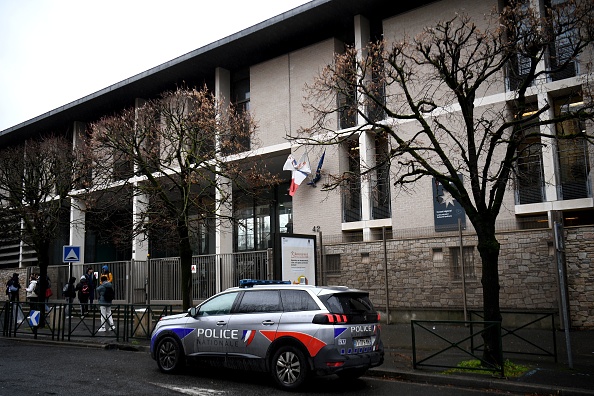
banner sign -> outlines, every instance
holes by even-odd
[[[466,229],[466,218],[464,209],[461,206],[449,192],[444,189],[440,182],[433,178],[433,191],[434,223],[436,232],[445,231],[451,231],[458,230],[458,220],[461,220],[462,229]],[[462,179],[462,175],[459,175],[460,179]]]
[[[282,280],[288,280],[295,284],[307,284],[316,285],[316,237],[309,235],[292,235],[281,237],[281,242]]]

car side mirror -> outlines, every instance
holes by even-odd
[[[193,307],[189,309],[189,312],[190,316],[195,317],[197,317],[199,312],[199,309],[197,307]]]

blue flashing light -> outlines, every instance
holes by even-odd
[[[256,285],[265,285],[286,284],[291,284],[291,282],[289,281],[275,280],[266,280],[246,279],[241,279],[239,282],[239,287],[244,288],[248,287],[252,287]]]

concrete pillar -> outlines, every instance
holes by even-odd
[[[555,139],[542,137],[543,146],[541,147],[542,153],[543,172],[545,185],[545,196],[547,202],[557,201],[559,199],[557,185],[557,172],[558,168],[557,163],[557,144]],[[544,125],[540,127],[541,133],[549,135],[555,135],[555,125]],[[538,107],[541,108],[546,104],[549,98],[546,93],[538,94]],[[551,107],[548,112],[543,113],[540,117],[544,119],[554,118],[554,109]]]
[[[85,240],[86,224],[86,212],[85,214],[86,207],[84,201],[73,198],[71,199],[70,216],[69,245],[74,246],[80,246],[80,263],[84,263]]]
[[[132,243],[132,259],[140,261],[147,260],[148,254],[148,235],[145,233],[141,233],[137,235],[134,235]],[[146,195],[141,195],[133,197],[133,220],[135,224],[139,223],[143,221],[143,216],[146,212],[148,204],[148,199]]]
[[[364,62],[368,54],[368,47],[370,40],[370,25],[369,20],[358,14],[354,19],[355,41],[355,47],[357,51],[358,63]],[[360,164],[361,173],[364,173],[375,166],[375,143],[374,134],[369,132],[362,132],[359,138]],[[372,219],[372,191],[375,172],[371,172],[362,177],[361,184],[361,194],[362,216],[363,221]],[[366,113],[366,98],[357,94],[357,101],[359,109],[357,123],[361,126],[365,121],[361,113]],[[363,229],[363,237],[364,241],[372,241],[371,230],[368,226]],[[366,80],[371,81],[371,73],[367,70],[365,74]]]
[[[80,263],[84,263],[85,251],[86,218],[86,206],[83,201],[75,198],[71,198],[70,215],[69,244],[73,246],[80,246]],[[84,123],[76,121],[74,122],[73,145],[73,150],[77,150],[85,137],[85,129],[86,125]]]
[[[216,212],[215,227],[215,254],[227,254],[233,252],[233,225],[231,219],[233,212],[233,205],[232,184],[230,180],[221,176],[217,175],[215,197]],[[215,94],[218,104],[223,108],[228,107],[230,103],[231,89],[230,71],[219,67],[215,71]],[[219,292],[221,281],[221,266],[217,264],[216,275],[216,291]],[[219,146],[220,142],[218,138],[216,142],[217,148],[217,153],[220,153]]]

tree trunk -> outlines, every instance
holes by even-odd
[[[482,277],[481,281],[483,289],[484,321],[492,321],[501,322],[502,319],[499,305],[500,289],[498,270],[498,261],[500,245],[496,238],[494,227],[485,227],[491,229],[487,231],[478,232],[478,249],[482,262]],[[501,340],[496,328],[490,328],[483,333],[484,347],[483,359],[487,362],[501,366],[503,363],[503,358],[500,346]]]
[[[180,223],[177,228],[180,239],[179,246],[179,250],[181,271],[182,291],[182,307],[184,311],[187,310],[193,306],[192,291],[192,274],[191,269],[193,252],[190,243],[188,227],[184,223]]]

